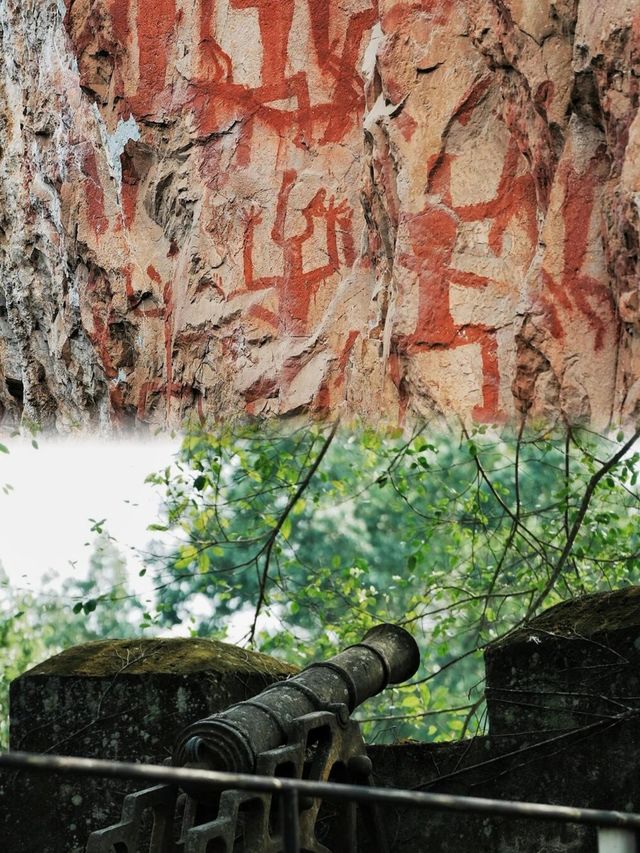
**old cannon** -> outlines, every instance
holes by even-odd
[[[255,697],[187,726],[177,738],[172,764],[234,773],[369,785],[371,769],[358,724],[349,717],[360,704],[389,685],[403,682],[415,673],[419,665],[419,651],[411,635],[399,626],[384,624],[371,629],[361,641],[328,660],[312,664],[297,675],[269,687]],[[181,793],[171,786],[160,786],[126,796],[121,823],[91,834],[86,853],[137,853],[144,850],[155,853],[277,853],[284,850],[282,804],[275,795],[228,789],[211,794],[211,789],[190,788]],[[346,853],[357,850],[358,826],[367,838],[364,849],[385,851],[384,831],[373,810],[361,822],[353,805],[331,805],[309,798],[300,800],[298,818],[301,849],[310,853]]]
[[[389,684],[401,683],[413,675],[419,666],[419,651],[411,635],[398,626],[383,624],[371,629],[362,641],[325,662],[313,663],[298,675],[269,687],[254,699],[242,702],[221,713],[207,718],[187,727],[179,737],[174,755],[174,762],[179,765],[192,764],[214,770],[250,773],[256,769],[257,756],[286,742],[288,729],[294,719],[318,711],[333,712],[339,720],[346,720],[353,711],[368,698],[380,692]]]

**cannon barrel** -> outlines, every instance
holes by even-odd
[[[313,663],[296,676],[270,686],[256,697],[186,727],[178,737],[173,758],[174,764],[196,766],[219,771],[250,773],[255,770],[257,755],[286,743],[288,724],[294,719],[316,711],[334,710],[338,715],[350,713],[366,699],[381,692],[389,684],[401,683],[415,674],[420,662],[418,647],[412,636],[400,626],[382,623],[368,631],[363,640],[326,661]]]

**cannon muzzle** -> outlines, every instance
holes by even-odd
[[[286,743],[288,725],[296,718],[317,711],[334,711],[345,724],[348,717],[364,700],[381,692],[389,684],[401,683],[414,675],[420,663],[418,647],[412,636],[400,626],[382,623],[368,631],[363,640],[326,661],[313,663],[296,676],[270,686],[256,697],[186,727],[179,736],[174,753],[174,764],[200,767],[212,770],[242,773],[254,773],[258,754]]]

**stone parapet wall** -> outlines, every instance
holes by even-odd
[[[488,734],[452,743],[369,746],[376,783],[434,792],[640,813],[640,785],[637,772],[640,738],[640,587],[630,587],[612,592],[589,595],[553,607],[485,651]],[[596,829],[584,826],[519,820],[509,820],[403,809],[386,812],[393,850],[452,853],[597,853]]]
[[[268,685],[293,673],[297,670],[270,657],[206,639],[102,640],[69,649],[26,672],[12,683],[10,699],[10,749],[15,750],[161,764],[171,758],[176,737],[186,725],[256,695]],[[79,779],[59,775],[3,774],[0,784],[0,831],[4,849],[22,853],[83,853],[89,833],[119,821],[124,794],[142,787],[138,784],[104,779]]]

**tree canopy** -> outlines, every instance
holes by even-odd
[[[194,633],[222,637],[244,633],[243,640],[302,664],[356,640],[376,621],[393,621],[414,631],[423,651],[422,671],[412,684],[389,691],[364,716],[377,719],[369,729],[370,737],[441,737],[483,728],[482,651],[486,645],[563,598],[638,581],[639,556],[636,436],[612,433],[602,437],[582,428],[501,430],[481,428],[437,431],[423,423],[408,434],[309,426],[285,429],[282,424],[247,423],[221,431],[194,426],[187,432],[178,462],[152,478],[166,493],[165,519],[155,527],[176,532],[180,543],[154,559],[161,625],[188,624]]]

